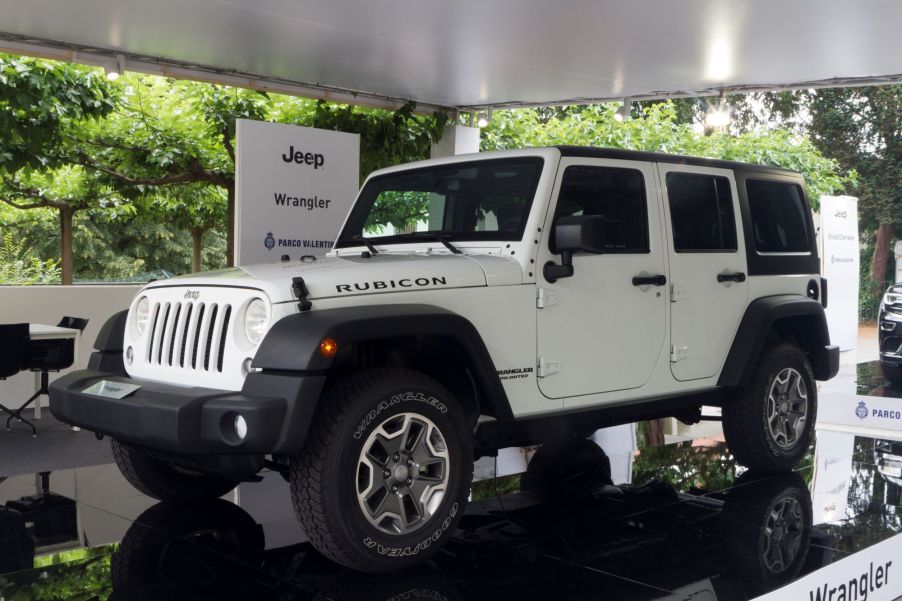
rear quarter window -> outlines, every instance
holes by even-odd
[[[755,248],[758,253],[808,253],[811,249],[807,214],[809,210],[801,186],[794,183],[753,179],[746,179],[746,189],[751,219],[752,232]]]

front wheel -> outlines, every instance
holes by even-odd
[[[449,539],[462,515],[467,501],[473,468],[472,434],[468,431],[466,416],[449,391],[434,380],[418,372],[398,369],[380,369],[354,374],[332,384],[324,394],[304,449],[291,462],[291,492],[294,510],[313,546],[327,557],[344,566],[367,572],[387,572],[405,569],[432,556]]]
[[[173,466],[144,454],[139,450],[123,442],[113,439],[111,443],[113,455],[118,468],[129,483],[142,493],[158,500],[176,503],[193,503],[217,499],[235,488],[238,483],[222,476],[196,472]]]
[[[763,350],[748,383],[739,390],[738,398],[726,403],[723,409],[723,427],[727,444],[738,462],[748,468],[770,471],[790,469],[799,463],[809,448],[816,419],[817,391],[812,369],[806,355],[794,344],[782,342],[767,347]]]

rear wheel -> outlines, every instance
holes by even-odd
[[[757,597],[795,579],[801,571],[809,551],[812,520],[811,498],[804,480],[795,471],[776,474],[765,474],[748,471],[738,478],[728,494],[722,515],[723,525],[724,556],[729,559],[750,593]]]
[[[124,477],[138,490],[144,494],[161,501],[191,503],[219,498],[235,488],[238,483],[222,476],[191,471],[174,466],[144,454],[139,450],[113,438],[111,445],[115,461]]]
[[[304,449],[291,463],[291,493],[295,512],[312,544],[327,557],[347,567],[370,572],[389,572],[403,569],[429,558],[449,539],[462,515],[468,498],[473,466],[472,437],[461,407],[441,384],[419,372],[397,369],[378,369],[348,376],[330,386],[324,394]]]
[[[791,468],[798,464],[809,448],[816,416],[817,392],[813,373],[806,355],[794,344],[782,342],[764,348],[748,383],[739,390],[738,398],[725,404],[723,411],[723,426],[727,444],[738,462],[747,467],[762,470],[781,470]]]

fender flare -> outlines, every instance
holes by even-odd
[[[817,301],[801,295],[776,295],[758,299],[749,304],[741,321],[718,381],[719,386],[734,387],[746,384],[776,322],[789,318],[801,318],[805,321],[802,330],[806,339],[798,341],[809,355],[817,380],[825,380],[831,378],[836,373],[832,366],[831,355],[838,356],[838,352],[831,350],[827,323],[823,306]]]
[[[488,408],[499,421],[513,420],[512,410],[494,364],[482,338],[473,324],[463,316],[440,307],[421,304],[396,304],[359,306],[300,312],[281,319],[267,333],[252,362],[252,367],[266,371],[323,373],[333,366],[334,358],[325,357],[318,351],[323,338],[330,338],[337,342],[339,349],[352,344],[390,338],[426,335],[447,337],[459,343],[471,361],[476,379],[485,393],[483,411]]]

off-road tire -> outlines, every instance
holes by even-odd
[[[530,493],[547,500],[557,500],[566,501],[589,496],[601,486],[612,485],[610,460],[602,448],[593,441],[586,438],[577,438],[567,441],[544,444],[532,457],[521,479],[521,491]]]
[[[216,499],[226,494],[237,486],[237,482],[222,476],[212,474],[194,473],[184,470],[179,470],[164,462],[150,457],[131,447],[126,443],[112,439],[111,444],[113,454],[116,464],[127,481],[140,492],[157,500],[176,503],[193,503]]]
[[[881,363],[881,369],[886,379],[893,385],[902,386],[902,365],[890,365]]]
[[[803,478],[796,472],[784,472],[777,474],[748,471],[738,478],[728,494],[722,513],[722,541],[723,555],[729,562],[728,571],[738,575],[749,595],[759,596],[791,582],[798,576],[806,561],[810,545],[812,518],[811,498]],[[802,516],[791,528],[785,525],[791,520],[785,520],[780,533],[784,546],[794,548],[795,556],[780,550],[784,565],[777,569],[772,564],[775,544],[773,521],[788,499]],[[769,550],[772,557],[766,557]]]
[[[420,372],[394,368],[381,368],[349,375],[330,384],[324,392],[303,450],[291,460],[290,490],[295,513],[312,544],[318,551],[336,563],[364,572],[383,573],[406,569],[431,557],[448,541],[463,514],[469,494],[473,471],[472,435],[467,426],[468,417],[449,391],[438,382]],[[448,479],[446,493],[431,515],[416,530],[403,534],[389,534],[377,528],[365,514],[357,496],[359,458],[369,436],[390,418],[407,413],[429,419],[439,429],[448,449]]]
[[[725,402],[723,409],[723,428],[727,444],[737,462],[749,468],[767,471],[776,471],[790,469],[798,464],[809,449],[816,419],[817,393],[813,372],[807,357],[796,345],[786,342],[780,342],[765,346],[746,385],[741,387],[736,398]],[[785,368],[791,368],[801,375],[807,394],[807,410],[803,430],[789,449],[781,447],[770,432],[767,413],[767,399],[775,379]]]

